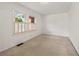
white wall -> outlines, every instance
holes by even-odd
[[[68,27],[68,22],[69,18],[68,17],[68,13],[60,13],[58,14],[46,15],[43,20],[43,33],[46,34],[50,34],[62,36],[69,36]]]
[[[21,42],[23,42],[32,38],[36,36],[41,34],[41,18],[40,14],[37,13],[19,4],[15,3],[0,3],[0,17],[1,15],[0,20],[0,52],[7,49],[12,47]],[[25,14],[26,15],[26,19],[29,15],[32,15],[36,17],[37,21],[37,30],[36,31],[21,33],[23,34],[13,34],[14,30],[14,22],[13,24],[14,16],[14,10],[18,10]]]
[[[78,53],[79,53],[79,3],[72,3],[72,5],[71,9],[69,13],[70,21],[69,25],[70,27],[69,26],[70,38],[71,40]]]
[[[44,34],[50,34],[64,36],[68,36],[76,49],[79,55],[79,3],[72,3],[72,5],[70,11],[67,13],[54,14],[45,16],[43,20],[43,29],[42,29]]]
[[[0,20],[0,52],[7,49],[12,47],[21,42],[23,42],[32,38],[42,33],[41,30],[41,26],[43,22],[43,24],[42,29],[44,34],[50,34],[64,36],[69,36],[78,53],[79,53],[79,3],[73,3],[70,11],[68,15],[68,13],[64,13],[48,15],[44,17],[43,21],[41,20],[42,18],[43,17],[39,14],[19,4],[13,3],[0,3],[0,17],[1,15]],[[14,10],[18,10],[24,13],[25,15],[26,13],[26,18],[30,15],[32,15],[36,17],[37,21],[37,29],[36,31],[28,32],[16,35],[13,34],[13,30],[14,24],[13,25],[14,14]]]

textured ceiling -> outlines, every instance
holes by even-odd
[[[22,2],[19,4],[21,4],[31,9],[40,13],[41,14],[45,14],[43,15],[50,14],[54,14],[59,13],[68,12],[71,6],[71,3],[69,2],[47,2],[49,3],[42,2],[44,3],[36,2]]]

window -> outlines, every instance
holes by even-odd
[[[29,16],[29,30],[35,30],[36,28],[36,27],[35,24],[36,26],[35,19],[35,18],[31,16]]]
[[[22,33],[23,32],[36,30],[36,25],[35,18],[33,16],[29,16],[26,20],[24,13],[23,15],[21,12],[16,11],[15,14],[15,22],[14,20],[15,28],[15,33]]]
[[[17,12],[16,10],[15,17],[15,33],[25,32],[27,29],[25,26],[27,26],[26,20],[24,15],[20,12]]]

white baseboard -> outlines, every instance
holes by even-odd
[[[69,38],[75,49],[79,56],[79,50],[77,46],[72,39],[73,38]]]
[[[30,39],[24,40],[16,44],[10,45],[9,47],[5,48],[4,48],[1,50],[0,51],[1,52],[5,51],[17,45],[17,44],[25,42],[35,37],[40,35],[42,33],[35,35],[34,35],[30,37],[28,38]]]
[[[44,33],[42,34],[52,35],[64,37],[69,37],[69,35],[62,35],[54,34],[48,33]]]

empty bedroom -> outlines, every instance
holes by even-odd
[[[79,54],[79,2],[0,2],[0,56],[78,56]]]

